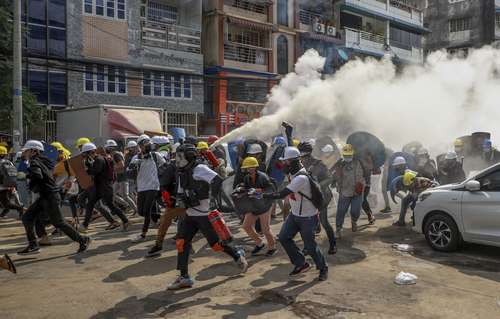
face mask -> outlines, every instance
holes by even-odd
[[[348,163],[351,163],[353,161],[353,157],[349,156],[345,156],[347,157],[344,157],[344,161]]]
[[[184,153],[176,153],[176,158],[175,163],[177,167],[182,168],[188,165],[189,163],[187,159],[185,158]]]

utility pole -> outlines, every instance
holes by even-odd
[[[13,138],[14,148],[16,152],[19,151],[23,142],[23,116],[22,93],[22,45],[21,22],[21,0],[14,0],[14,17],[13,40],[13,114],[14,112],[13,121]]]

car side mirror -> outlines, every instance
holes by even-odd
[[[471,191],[469,192],[479,191],[481,187],[480,182],[475,180],[469,180],[465,185],[466,190]]]

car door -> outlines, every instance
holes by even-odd
[[[492,243],[500,244],[500,170],[496,170],[485,175],[477,179],[480,183],[481,187],[480,191],[464,191],[462,199],[462,218],[464,229],[464,239],[467,240]]]

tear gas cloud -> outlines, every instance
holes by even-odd
[[[252,136],[267,139],[281,132],[280,124],[284,120],[294,125],[297,136],[304,138],[325,135],[344,140],[352,132],[362,130],[375,134],[388,146],[397,150],[410,141],[417,140],[434,153],[450,150],[455,138],[477,131],[490,131],[493,139],[500,138],[500,51],[486,46],[470,53],[467,59],[452,57],[441,51],[431,54],[425,64],[408,66],[398,72],[389,58],[380,59],[351,60],[333,75],[322,79],[321,72],[325,60],[314,50],[309,50],[298,60],[294,72],[287,75],[271,92],[261,118],[252,121],[225,136],[222,141],[228,141],[241,136]]]

